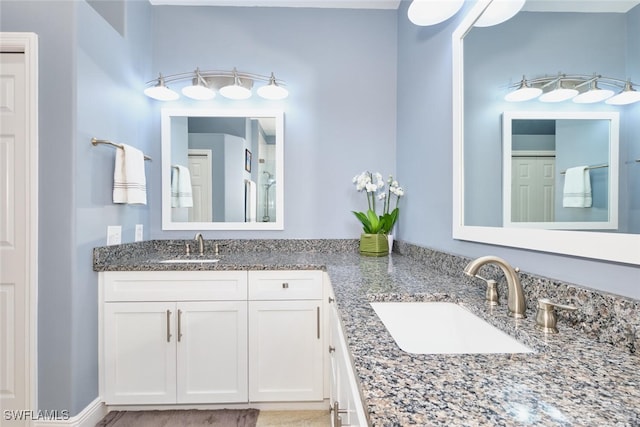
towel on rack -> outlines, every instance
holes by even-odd
[[[255,182],[251,180],[245,180],[245,222],[257,222],[257,186]]]
[[[572,207],[587,208],[592,206],[592,198],[590,176],[588,166],[577,166],[579,167],[568,168],[566,171],[563,192],[563,207]]]
[[[193,207],[192,187],[191,182],[190,171],[186,166],[176,165],[172,167],[171,192],[171,206],[175,208],[184,207]]]
[[[113,194],[113,203],[142,204],[146,205],[147,200],[146,195],[146,180],[145,173],[144,156],[143,152],[134,147],[122,143],[122,148],[118,148],[116,152],[114,173]]]

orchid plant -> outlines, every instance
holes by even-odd
[[[368,209],[366,212],[360,212],[352,211],[362,224],[364,233],[371,234],[389,234],[393,228],[399,216],[399,200],[405,194],[403,188],[397,183],[390,174],[386,184],[387,188],[385,192],[385,183],[380,172],[373,173],[366,171],[352,178],[358,192],[365,192],[367,197]],[[383,203],[382,215],[378,215],[376,209],[376,201]],[[390,213],[392,199],[395,195],[395,206]]]

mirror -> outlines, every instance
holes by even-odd
[[[640,161],[640,144],[638,120],[640,109],[639,105],[617,106],[603,104],[543,103],[536,100],[512,104],[503,100],[509,86],[528,73],[537,76],[556,73],[560,70],[568,72],[594,72],[640,81],[639,58],[630,58],[632,50],[625,47],[640,36],[640,5],[626,12],[608,13],[586,13],[538,11],[522,11],[510,20],[493,27],[477,28],[472,26],[492,0],[479,0],[453,34],[453,148],[454,164],[453,187],[453,237],[459,239],[640,265],[639,237],[640,225],[635,218],[640,197]],[[571,114],[598,113],[619,115],[619,152],[609,151],[610,159],[619,165],[617,172],[610,168],[607,178],[607,220],[600,224],[585,224],[592,221],[573,221],[576,226],[541,227],[534,222],[515,227],[506,212],[507,198],[506,191],[511,188],[511,173],[504,161],[513,139],[512,134],[503,136],[503,115],[505,111],[525,112],[545,114]],[[567,5],[567,1],[544,1],[544,6]],[[525,8],[543,3],[529,0]],[[577,46],[588,47],[588,56]],[[574,2],[578,7],[585,7],[586,2]],[[619,199],[613,193],[617,182]],[[613,2],[595,2],[602,6]],[[608,29],[594,32],[595,27]],[[616,123],[610,120],[611,130]]]
[[[618,226],[618,169],[619,113],[582,112],[567,113],[516,111],[503,113],[503,226],[508,227],[519,227],[553,229],[601,230],[606,229],[616,230]],[[567,177],[567,171],[578,166],[586,169],[572,172]]]
[[[283,230],[283,138],[284,128],[282,111],[268,110],[166,109],[161,112],[162,162],[162,221],[164,230]]]

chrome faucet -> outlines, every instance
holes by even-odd
[[[197,242],[200,256],[201,255],[204,255],[204,239],[201,233],[197,232],[194,238],[194,240]]]
[[[481,267],[486,264],[494,264],[501,268],[507,280],[508,296],[508,314],[515,318],[525,318],[526,304],[521,283],[518,274],[518,270],[510,266],[508,262],[501,258],[494,256],[483,256],[472,261],[464,268],[464,273],[469,276],[482,278],[476,274]]]

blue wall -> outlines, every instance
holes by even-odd
[[[286,82],[290,95],[286,100],[277,102],[255,99],[244,101],[229,101],[220,96],[205,102],[178,101],[173,103],[154,103],[159,119],[161,107],[191,106],[217,108],[283,108],[285,112],[285,230],[260,232],[220,231],[205,233],[206,238],[357,238],[362,228],[350,211],[366,209],[366,198],[356,191],[351,181],[353,176],[365,170],[379,171],[384,174],[395,173],[397,33],[395,10],[367,10],[288,8],[186,7],[158,6],[154,8],[153,77],[159,72],[167,74],[203,69],[233,69],[264,74],[272,72]],[[194,232],[162,232],[160,206],[151,215],[153,238],[193,237]],[[147,178],[157,186],[150,188],[155,198],[160,198],[160,170],[155,168]],[[160,141],[159,122],[155,119],[151,138]]]
[[[38,405],[40,409],[69,410],[71,415],[77,414],[98,396],[97,321],[97,274],[92,271],[92,247],[104,245],[107,225],[123,225],[123,242],[132,241],[135,223],[141,223],[149,228],[148,207],[118,206],[110,202],[115,150],[106,146],[92,147],[89,141],[93,136],[131,144],[147,151],[149,143],[149,103],[140,92],[141,82],[149,75],[150,53],[145,47],[150,45],[150,6],[145,2],[130,2],[126,4],[127,25],[123,37],[85,2],[57,1],[4,1],[0,4],[0,26],[3,31],[29,31],[37,33],[39,39],[39,197],[38,380]]]

